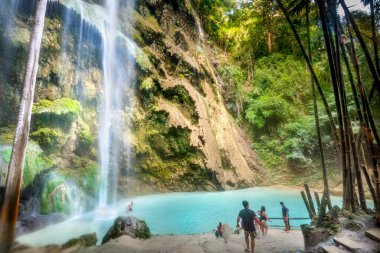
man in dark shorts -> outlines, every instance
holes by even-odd
[[[241,226],[240,225],[240,220],[242,220],[242,227],[244,230],[246,246],[245,252],[249,252],[254,252],[256,233],[255,225],[254,225],[256,220],[259,224],[260,222],[257,217],[254,211],[250,209],[249,210],[249,205],[247,201],[243,201],[242,204],[244,208],[239,213],[237,217],[237,227]],[[249,242],[249,236],[251,240],[251,243],[250,243]],[[251,251],[250,250],[250,245],[251,244]]]
[[[282,207],[282,213],[285,226],[285,230],[283,231],[288,232],[290,231],[289,216],[289,209],[285,206],[283,202],[280,202],[280,204]]]

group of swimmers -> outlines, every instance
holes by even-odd
[[[237,217],[237,224],[236,226],[239,230],[241,227],[244,231],[246,246],[245,252],[254,252],[255,242],[255,238],[257,237],[256,228],[260,229],[263,236],[265,237],[268,232],[268,228],[267,221],[271,221],[266,212],[265,206],[262,206],[258,212],[259,218],[254,211],[250,209],[248,201],[244,200],[242,204],[244,208],[239,213]],[[288,233],[290,231],[289,216],[289,209],[285,206],[283,202],[279,202],[282,207],[282,214],[285,226],[284,231]],[[217,238],[223,236],[224,231],[224,227],[220,221],[217,227],[214,231]]]

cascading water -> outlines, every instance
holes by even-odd
[[[80,15],[80,29],[78,43],[81,43],[85,36],[83,26],[85,22],[94,26],[100,34],[102,51],[102,88],[99,112],[98,137],[98,155],[101,169],[100,178],[99,197],[98,204],[100,208],[115,203],[117,199],[118,181],[121,170],[127,171],[131,164],[130,159],[131,148],[130,145],[130,123],[131,113],[133,109],[133,85],[132,76],[134,65],[134,57],[136,49],[135,45],[128,37],[128,31],[121,30],[118,19],[128,17],[129,23],[134,1],[126,0],[106,0],[104,6],[90,4],[80,0],[63,0],[64,5],[72,9]],[[81,50],[77,50],[77,57],[76,82],[79,88],[81,72],[84,69],[81,64],[82,58],[86,57]],[[77,95],[80,101],[83,92],[79,92]],[[70,16],[66,22],[70,23]]]
[[[107,21],[103,24],[101,32],[103,41],[103,60],[102,64],[104,77],[103,82],[102,105],[100,120],[99,135],[99,148],[101,167],[101,178],[99,198],[99,206],[102,207],[115,203],[117,199],[117,190],[120,167],[119,167],[121,156],[125,155],[129,159],[128,149],[124,150],[124,135],[129,133],[122,130],[128,128],[128,118],[123,115],[126,106],[130,110],[132,105],[131,94],[131,57],[128,46],[119,38],[118,23],[118,19],[119,15],[125,15],[125,13],[119,13],[119,10],[128,10],[127,6],[121,6],[121,1],[108,0],[106,3],[106,11]],[[127,1],[129,6],[133,1]]]

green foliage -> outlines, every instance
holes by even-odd
[[[316,135],[314,119],[311,117],[303,117],[300,121],[290,122],[285,125],[281,130],[280,135],[283,145],[284,152],[288,160],[300,165],[306,165],[312,162],[310,158],[317,144],[316,141]]]
[[[40,147],[47,151],[51,151],[57,148],[61,134],[55,130],[48,128],[44,127],[46,128],[40,128],[36,131],[31,134],[30,138],[38,143]]]
[[[43,154],[41,149],[37,145],[32,142],[29,142],[27,147],[22,182],[22,188],[29,186],[33,181],[36,176],[51,166],[49,162],[45,158]],[[9,148],[0,148],[0,160],[2,160],[5,171],[10,160],[12,150],[10,146]],[[7,175],[1,175],[2,177]]]
[[[242,104],[246,99],[246,86],[250,84],[247,80],[247,75],[246,71],[242,68],[236,65],[230,65],[226,65],[220,68],[219,71],[220,77],[222,78],[224,85],[224,92],[223,96],[228,108],[234,112],[235,112],[238,117],[242,109]]]
[[[262,95],[256,99],[252,98],[248,99],[248,106],[246,112],[246,118],[252,125],[255,129],[260,130],[264,129],[267,132],[274,132],[283,124],[289,119],[294,116],[294,110],[288,102],[279,96]]]
[[[283,165],[284,162],[282,158],[283,151],[283,147],[280,140],[272,137],[270,136],[263,135],[258,139],[254,142],[253,146],[254,146],[256,152],[258,153],[260,160],[266,168],[275,168],[279,166]]]

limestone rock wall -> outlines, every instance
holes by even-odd
[[[208,49],[204,43],[205,39],[198,18],[189,1],[154,1],[148,0],[137,2],[136,29],[143,40],[139,43],[142,49],[155,63],[155,67],[150,75],[156,80],[160,90],[166,91],[182,86],[195,105],[194,109],[197,119],[194,123],[183,108],[169,99],[158,96],[157,103],[159,109],[168,113],[168,123],[170,127],[178,127],[190,129],[190,144],[201,151],[204,155],[204,168],[212,171],[223,189],[254,186],[260,179],[261,170],[254,152],[248,139],[236,124],[225,108],[219,92],[219,86],[214,69],[209,61]],[[147,34],[155,34],[155,39],[147,38]]]

